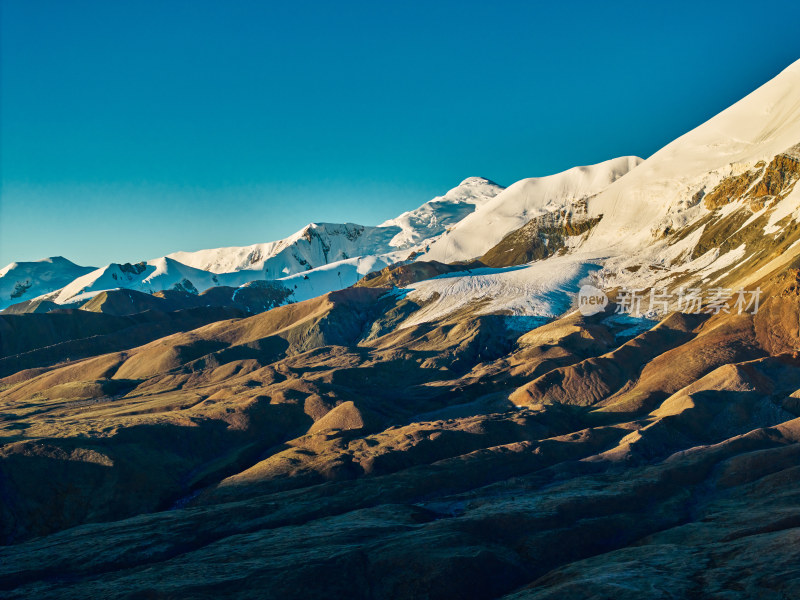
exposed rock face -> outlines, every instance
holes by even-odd
[[[709,193],[704,196],[704,206],[712,211],[737,201],[743,201],[748,204],[751,213],[759,212],[766,207],[772,207],[792,192],[800,176],[800,144],[774,157],[767,166],[762,160],[740,175],[725,178]]]
[[[733,201],[742,197],[751,187],[755,181],[763,176],[764,172],[764,164],[762,162],[754,168],[739,175],[725,179],[719,184],[709,193],[705,195],[703,201],[706,208],[710,210],[714,210],[728,204]]]
[[[586,214],[586,202],[576,202],[572,207],[548,213],[534,218],[521,228],[508,234],[503,240],[491,249],[478,260],[489,267],[506,267],[524,264],[534,260],[540,260],[554,255],[565,250],[567,238],[580,236],[591,230],[600,221],[601,217],[590,218]]]
[[[753,198],[757,198],[766,196],[785,197],[793,190],[795,184],[800,177],[800,144],[786,152],[775,156],[767,167],[762,178],[754,187],[750,194]]]

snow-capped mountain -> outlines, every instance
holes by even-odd
[[[512,269],[483,269],[444,276],[445,283],[415,284],[409,298],[427,302],[426,310],[432,314],[473,304],[483,310],[503,310],[536,316],[553,315],[584,281],[607,287],[634,286],[645,289],[658,285],[671,288],[689,283],[740,285],[751,282],[796,258],[800,247],[800,166],[800,60],[750,95],[645,160],[628,156],[547,176],[522,180],[505,189],[485,179],[472,177],[443,195],[378,226],[315,223],[280,241],[248,246],[177,253],[133,265],[111,265],[91,271],[62,259],[10,265],[0,272],[1,307],[42,294],[58,304],[68,304],[117,287],[149,292],[175,288],[198,292],[219,285],[237,287],[258,279],[279,281],[291,291],[293,300],[302,300],[351,285],[370,272],[407,260],[434,260],[446,263],[484,258],[485,264]],[[536,300],[537,295],[547,295],[546,310]],[[524,302],[512,301],[514,295],[526,298]]]
[[[376,227],[351,224],[313,223],[283,240],[241,247],[230,247],[188,252],[176,252],[167,256],[189,266],[215,273],[226,273],[245,270],[260,271],[265,279],[278,279],[351,258],[388,255],[385,262],[389,264],[405,258],[420,245],[431,240],[490,200],[504,189],[500,186],[481,177],[470,177],[445,194]]]
[[[674,230],[684,226],[699,214],[708,212],[699,200],[726,178],[742,174],[761,161],[768,163],[777,155],[800,143],[800,60],[743,99],[693,130],[680,137],[654,154],[624,180],[613,185],[589,203],[591,213],[613,216],[601,223],[592,237],[591,246],[620,245],[639,249],[667,229]],[[782,209],[775,216],[782,218],[786,213]]]
[[[151,293],[169,289],[200,291],[219,285],[237,287],[253,281],[274,280],[283,282],[293,293],[292,300],[301,300],[351,285],[370,272],[406,259],[459,221],[503,191],[501,186],[480,177],[471,177],[441,196],[378,226],[351,224],[313,223],[283,240],[240,247],[219,248],[192,252],[176,252],[167,256],[133,264],[110,264],[98,269],[89,268],[47,281],[42,278],[41,285],[31,287],[26,293],[11,298],[16,281],[8,283],[12,292],[4,294],[0,309],[21,301],[38,297],[63,305],[84,301],[105,290],[121,288]]]
[[[390,242],[398,232],[398,228],[371,227],[349,223],[339,224],[325,223],[312,223],[289,237],[279,241],[242,247],[219,248],[192,252],[176,252],[166,256],[189,266],[218,274],[242,271],[259,271],[266,279],[275,279],[307,271],[317,267],[357,256],[383,254],[397,249],[391,247]]]
[[[45,299],[60,304],[68,304],[84,301],[103,291],[121,288],[150,293],[170,289],[178,289],[194,293],[221,284],[215,274],[188,266],[167,257],[134,264],[123,264],[113,263],[85,274],[75,279],[59,290],[44,295]]]
[[[706,293],[710,289],[746,289],[792,265],[796,269],[800,255],[800,156],[800,60],[754,92],[710,120],[672,142],[621,177],[611,167],[620,161],[633,167],[638,159],[620,159],[592,167],[591,180],[597,173],[601,184],[563,193],[562,182],[555,183],[572,172],[514,184],[440,238],[422,258],[449,261],[480,257],[505,231],[540,217],[542,211],[559,209],[582,196],[589,228],[561,247],[557,255],[525,265],[455,274],[412,285],[407,298],[425,304],[424,313],[437,317],[472,306],[479,313],[504,311],[512,314],[555,317],[568,309],[580,286],[588,282],[605,289],[660,290],[672,294],[688,286]],[[540,193],[539,188],[554,178],[553,191]],[[422,312],[408,323],[427,319]]]
[[[400,249],[413,248],[431,240],[485,205],[503,191],[503,187],[489,180],[479,177],[469,177],[443,196],[435,198],[415,210],[404,213],[398,217],[385,222],[379,227],[386,228],[400,227],[400,231],[391,239],[390,246]]]
[[[641,159],[634,157],[621,157],[595,165],[576,167],[560,173],[544,177],[524,179],[515,183],[478,208],[475,212],[466,217],[439,239],[435,241],[421,259],[426,260],[436,260],[442,262],[462,261],[480,257],[503,239],[507,234],[522,227],[532,219],[549,212],[553,212],[599,193],[640,163]]]
[[[606,284],[661,285],[671,287],[690,276],[705,282],[747,285],[797,256],[800,213],[800,190],[795,184],[800,178],[800,60],[734,105],[660,150],[628,175],[588,202],[588,213],[605,215],[588,237],[582,252],[584,256],[608,256],[602,276]]]
[[[22,262],[13,262],[0,270],[0,309],[12,304],[24,301],[58,289],[68,284],[72,281],[94,270],[94,267],[86,267],[77,265],[62,257],[51,257],[40,261]]]

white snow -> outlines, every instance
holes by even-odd
[[[652,232],[661,229],[670,213],[682,212],[675,209],[703,187],[709,192],[719,179],[718,171],[754,164],[761,160],[768,160],[800,142],[800,60],[771,80],[726,110],[661,149],[624,177],[620,179],[589,201],[589,214],[605,216],[586,241],[586,249],[602,250],[613,255],[643,251],[652,241]]]
[[[445,194],[376,227],[353,224],[313,223],[285,239],[279,241],[240,247],[219,248],[192,252],[176,252],[167,256],[195,268],[218,273],[227,273],[244,270],[257,270],[262,272],[262,278],[275,279],[301,273],[324,265],[357,257],[386,255],[384,261],[388,264],[405,258],[421,245],[427,243],[443,233],[447,227],[455,224],[502,191],[502,187],[481,177],[470,177]]]
[[[59,289],[84,274],[92,271],[95,267],[82,267],[60,256],[29,262],[13,262],[0,270],[0,310],[16,303],[22,302]]]
[[[372,271],[379,270],[397,261],[387,260],[385,255],[381,256],[370,256],[353,258],[322,266],[307,272],[295,274],[278,280],[293,291],[292,301],[300,301],[315,297],[333,290],[343,289],[352,285]]]
[[[410,248],[430,241],[472,213],[502,192],[504,188],[486,179],[479,177],[472,177],[466,179],[443,196],[435,198],[415,210],[404,213],[398,217],[385,222],[379,227],[399,227],[401,231],[389,243],[396,248]]]
[[[284,240],[242,247],[221,248],[191,252],[174,252],[167,257],[196,268],[220,274],[246,270],[262,272],[262,278],[275,279],[355,256],[387,253],[396,250],[389,242],[401,231],[398,227],[370,227],[349,223],[340,224],[322,223],[312,223]]]
[[[425,305],[402,323],[404,327],[437,320],[455,312],[466,309],[478,314],[504,313],[519,316],[544,317],[553,318],[565,312],[569,307],[583,280],[601,267],[564,256],[519,267],[499,269],[476,269],[466,274],[446,275],[413,284],[403,290],[408,300]]]
[[[442,278],[412,286],[408,297],[430,302],[406,323],[436,319],[480,301],[483,312],[507,308],[534,316],[553,314],[566,306],[563,293],[573,289],[580,276],[590,272],[597,285],[638,289],[668,284],[680,273],[690,272],[699,281],[719,272],[725,274],[747,256],[744,245],[721,255],[717,248],[692,261],[691,254],[703,232],[702,227],[673,245],[664,232],[681,230],[709,213],[696,196],[699,191],[709,192],[724,178],[746,171],[762,160],[766,161],[800,143],[800,60],[747,97],[638,164],[638,159],[625,158],[548,177],[518,182],[481,207],[438,240],[422,258],[447,262],[479,257],[506,235],[538,215],[586,197],[589,216],[603,217],[583,240],[571,240],[568,257],[553,257],[526,267],[477,277],[461,276]],[[800,217],[800,188],[796,188],[771,215],[769,233],[778,233],[777,221],[787,216]],[[720,217],[740,209],[742,203],[732,203],[718,212]],[[603,270],[586,267],[604,264]]]
[[[216,285],[221,285],[214,274],[193,268],[169,258],[161,258],[133,265],[110,264],[79,277],[58,291],[49,295],[48,299],[60,304],[65,304],[87,299],[103,291],[121,288],[131,289],[148,293],[170,289],[186,280],[190,281],[193,287],[200,291]],[[244,281],[235,285],[241,285]]]
[[[523,226],[535,217],[560,208],[578,200],[585,199],[600,192],[641,162],[638,157],[622,157],[591,166],[576,167],[563,172],[545,177],[524,179],[510,186],[465,218],[433,244],[421,259],[445,262],[463,261],[478,258],[498,243],[509,233]]]

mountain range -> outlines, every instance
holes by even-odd
[[[473,176],[440,197],[378,226],[316,223],[279,242],[174,254],[137,263],[82,268],[62,258],[8,265],[0,276],[0,541],[0,589],[6,598],[304,598],[391,599],[788,598],[800,596],[797,559],[800,433],[800,142],[800,60],[743,99],[647,158],[624,157],[503,186]]]
[[[249,246],[221,248],[191,252],[175,252],[165,257],[128,264],[110,264],[98,269],[78,266],[60,256],[33,263],[12,263],[0,271],[0,309],[25,301],[38,306],[43,300],[62,306],[77,306],[101,292],[116,289],[131,289],[148,293],[170,290],[201,292],[216,286],[240,286],[259,280],[280,281],[291,291],[293,300],[301,300],[351,285],[369,272],[406,259],[415,252],[423,250],[450,227],[500,192],[501,187],[485,179],[473,177],[467,179],[445,194],[376,227],[353,224],[313,223],[283,240]]]

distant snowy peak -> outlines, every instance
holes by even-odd
[[[367,226],[351,223],[312,223],[283,240],[245,246],[210,249],[193,252],[176,252],[167,256],[133,264],[110,264],[98,269],[79,267],[62,259],[6,266],[0,279],[4,293],[4,306],[39,297],[63,305],[87,300],[101,292],[116,289],[128,289],[149,293],[173,289],[195,293],[217,286],[240,286],[259,280],[280,280],[290,286],[295,299],[309,297],[351,285],[369,272],[406,259],[423,244],[431,241],[502,191],[502,187],[484,178],[471,177],[444,195],[379,226]],[[29,284],[26,270],[39,269],[37,285]],[[58,279],[48,275],[52,270],[66,273]],[[21,275],[13,278],[9,275],[12,271]]]
[[[147,293],[173,289],[195,293],[220,284],[219,278],[215,274],[190,267],[170,258],[166,257],[133,264],[127,263],[112,263],[76,278],[60,289],[48,295],[46,299],[59,304],[66,304],[87,300],[100,292],[115,289],[130,289]]]
[[[260,271],[263,279],[276,279],[307,271],[320,266],[354,257],[384,253],[392,249],[389,242],[399,232],[399,228],[370,227],[351,223],[334,224],[330,223],[312,223],[287,238],[278,241],[242,247],[219,248],[192,252],[174,252],[167,257],[195,268],[219,274],[247,271]]]
[[[265,261],[274,256],[298,240],[305,233],[306,228],[291,236],[279,241],[256,244],[238,247],[226,247],[195,251],[180,251],[169,254],[166,258],[171,258],[189,266],[214,273],[223,273],[249,269],[260,269]]]
[[[79,277],[94,270],[96,268],[80,266],[60,256],[29,262],[13,262],[0,270],[0,310],[12,304],[18,303],[59,289]]]
[[[404,213],[400,216],[382,223],[379,227],[397,227],[401,230],[390,241],[391,246],[398,249],[410,249],[432,240],[463,219],[503,191],[503,187],[487,179],[480,177],[469,177],[442,196],[437,197],[414,210]]]
[[[500,193],[504,188],[484,178],[471,176],[445,194],[378,226],[367,226],[350,223],[312,223],[283,240],[240,247],[229,247],[187,252],[174,252],[167,257],[194,268],[218,274],[246,271],[261,271],[264,279],[277,279],[305,272],[326,265],[353,258],[400,253],[387,258],[387,264],[402,259],[423,243],[430,241]]]
[[[13,262],[0,269],[0,277],[4,277],[12,272],[23,273],[38,273],[43,276],[55,274],[61,272],[79,269],[92,269],[92,267],[82,267],[61,256],[56,256],[43,259],[37,261],[19,262]]]
[[[490,180],[482,177],[468,177],[462,181],[459,185],[451,189],[443,196],[433,200],[446,200],[464,202],[468,202],[479,205],[499,194],[505,188]]]

